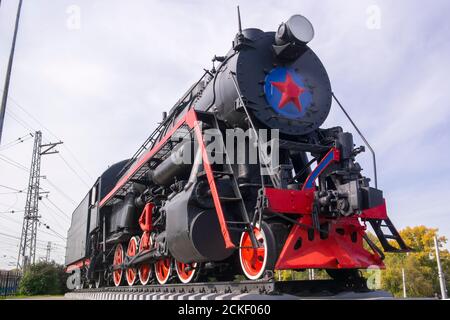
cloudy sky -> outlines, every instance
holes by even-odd
[[[0,268],[7,268],[16,259],[26,192],[16,191],[26,189],[32,149],[32,138],[17,144],[9,143],[38,129],[42,130],[44,142],[64,140],[59,155],[49,155],[42,159],[42,188],[51,193],[40,204],[41,220],[51,228],[39,227],[37,258],[44,256],[47,241],[53,242],[52,258],[62,263],[64,254],[64,240],[69,224],[68,216],[98,175],[109,165],[132,155],[160,120],[162,111],[168,110],[211,63],[212,56],[226,54],[237,29],[235,6],[240,3],[244,27],[256,27],[267,31],[276,29],[280,22],[285,21],[293,14],[302,13],[315,25],[316,37],[310,44],[327,68],[334,90],[374,147],[378,155],[379,187],[385,191],[391,218],[399,228],[423,224],[439,228],[441,234],[450,237],[448,200],[450,196],[450,152],[450,113],[448,81],[450,46],[448,35],[450,31],[449,2],[444,0],[429,1],[425,7],[423,1],[332,0],[326,1],[236,1],[64,0],[24,0],[0,157]],[[2,0],[0,8],[0,79],[2,84],[6,68],[18,0]],[[334,105],[325,126],[340,125],[353,130]],[[359,157],[366,174],[372,176],[369,153]]]

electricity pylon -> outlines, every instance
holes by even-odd
[[[47,243],[46,252],[46,262],[50,262],[50,258],[52,246],[52,243],[50,241]]]
[[[61,141],[56,143],[42,144],[42,132],[36,131],[34,138],[34,143],[27,194],[26,202],[25,206],[22,231],[18,257],[17,264],[17,268],[22,270],[26,269],[29,264],[35,264],[36,241],[38,222],[40,218],[38,211],[38,206],[40,198],[40,177],[41,156],[44,155],[58,153],[58,151],[54,150],[54,147],[62,143]]]

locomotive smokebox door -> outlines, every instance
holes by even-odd
[[[192,194],[196,188],[192,187],[187,190],[180,192],[167,202],[164,208],[166,215],[167,241],[170,252],[176,260],[185,263],[211,261],[218,261],[226,259],[233,253],[233,249],[226,249],[215,209],[205,209],[201,208],[196,205],[190,205],[193,201]]]

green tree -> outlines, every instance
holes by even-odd
[[[406,244],[411,247],[414,251],[409,253],[387,253],[384,262],[387,268],[382,272],[381,281],[381,287],[385,290],[390,291],[395,297],[403,297],[402,267],[405,271],[406,281],[406,289],[408,297],[432,297],[440,293],[437,267],[435,259],[431,259],[434,255],[435,250],[433,237],[437,234],[438,229],[428,228],[424,226],[418,226],[414,227],[408,227],[400,231],[400,233]],[[442,246],[448,241],[445,237],[440,237],[439,240],[441,248],[441,261],[448,288],[450,284],[450,252]],[[374,239],[373,234],[369,238]],[[375,242],[379,245],[378,241]]]
[[[309,275],[308,270],[301,271],[285,270],[277,270],[276,273],[275,278],[281,280],[279,281],[301,280],[309,280]],[[321,269],[315,269],[314,272],[314,279],[318,280],[329,279],[331,279],[330,278],[326,271]]]
[[[19,293],[25,295],[38,295],[47,294],[45,295],[63,294],[66,290],[66,281],[67,277],[64,272],[63,266],[57,264],[53,262],[52,263],[44,262],[40,262],[30,266],[26,271],[19,284]]]

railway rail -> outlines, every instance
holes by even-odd
[[[333,280],[278,281],[272,280],[261,281],[221,282],[197,283],[188,285],[184,284],[151,285],[126,287],[110,287],[94,289],[82,289],[73,291],[66,294],[66,299],[85,300],[291,300],[314,299],[392,299],[391,295],[386,292],[369,290],[363,283],[356,284],[340,283]]]

